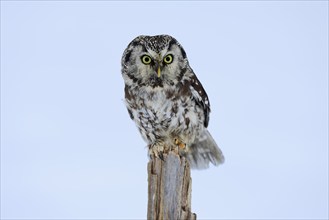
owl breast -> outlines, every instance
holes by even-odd
[[[148,87],[134,91],[132,91],[134,99],[127,100],[127,105],[137,126],[145,141],[150,144],[153,144],[159,141],[170,142],[174,137],[178,137],[184,141],[188,145],[193,143],[195,139],[199,134],[203,126],[204,117],[203,112],[195,103],[192,99],[192,96],[187,93],[187,88],[179,89],[177,91],[177,87],[172,87],[168,86],[163,88],[154,88]]]

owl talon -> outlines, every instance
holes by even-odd
[[[162,144],[155,144],[153,145],[149,145],[149,154],[151,158],[161,158],[159,159],[164,160],[163,152],[164,150],[164,145]]]
[[[164,159],[163,152],[159,152],[159,155],[158,155],[161,160],[164,161]]]
[[[180,150],[182,150],[186,148],[186,144],[184,143],[180,140],[176,138],[174,140],[175,145],[177,145],[178,146]]]

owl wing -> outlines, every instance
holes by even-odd
[[[223,163],[225,159],[222,152],[210,134],[207,128],[209,122],[210,104],[208,97],[202,85],[195,75],[193,74],[190,81],[190,88],[192,95],[192,99],[195,101],[196,105],[200,106],[204,113],[204,124],[205,128],[200,135],[190,147],[189,151],[186,155],[187,159],[189,160],[190,164],[193,169],[204,169],[209,167],[210,162],[216,166]]]
[[[207,127],[208,127],[209,119],[210,107],[210,103],[207,95],[202,85],[194,73],[193,75],[190,82],[190,89],[192,94],[192,98],[195,100],[196,104],[202,108],[204,112],[204,118],[205,116],[204,122],[204,126]]]
[[[129,89],[127,85],[125,85],[125,96],[126,104],[129,115],[132,120],[134,119],[134,117],[132,112],[130,108],[130,104],[133,98],[131,94],[129,93]]]

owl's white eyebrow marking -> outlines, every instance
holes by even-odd
[[[151,50],[148,50],[148,54],[150,54],[152,58],[153,57],[155,59],[159,58],[158,57],[158,55],[155,51]]]

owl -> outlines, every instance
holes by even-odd
[[[190,66],[187,57],[186,52],[176,39],[169,35],[143,36],[137,37],[129,43],[122,56],[122,74],[125,85],[124,89],[126,106],[131,119],[135,122],[143,138],[146,142],[149,150],[149,155],[155,157],[163,158],[163,153],[172,148],[177,149],[178,153],[189,161],[191,168],[202,169],[208,168],[210,163],[218,165],[224,162],[224,156],[207,129],[209,121],[210,105],[208,97],[203,87]]]

